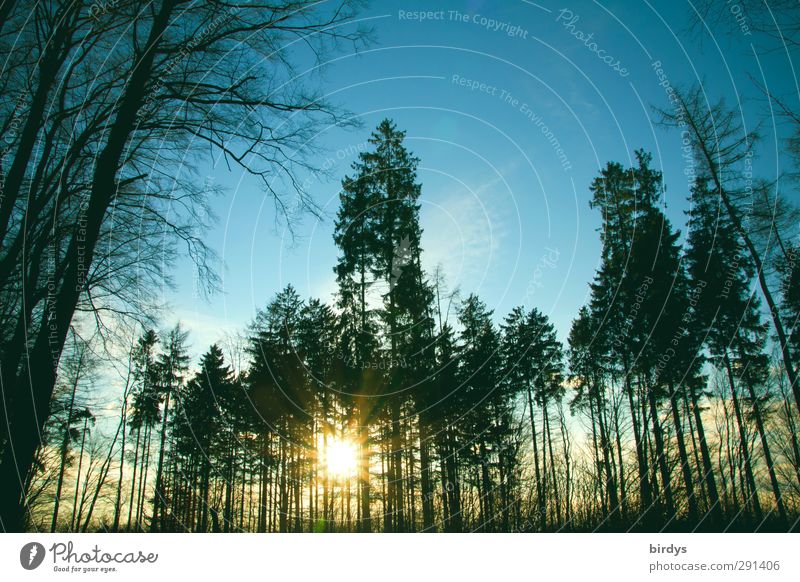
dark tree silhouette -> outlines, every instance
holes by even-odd
[[[0,355],[4,385],[11,387],[3,400],[0,469],[0,518],[7,531],[24,528],[24,486],[33,464],[54,387],[58,361],[73,319],[82,312],[137,317],[166,272],[154,257],[176,241],[184,242],[203,273],[211,277],[208,250],[199,235],[207,189],[194,184],[188,176],[199,152],[185,156],[189,143],[204,143],[258,178],[280,207],[284,202],[271,177],[280,177],[299,187],[298,169],[315,169],[286,150],[301,151],[320,120],[337,121],[337,113],[310,89],[282,81],[292,77],[293,56],[282,50],[289,38],[300,38],[319,56],[341,40],[357,40],[361,34],[339,27],[354,15],[347,0],[330,7],[306,0],[262,4],[165,0],[155,4],[138,0],[122,2],[97,17],[87,3],[41,5],[29,17],[27,6],[4,2],[2,15],[20,28],[19,41],[4,35],[2,43],[16,42],[12,66],[3,69],[0,86],[15,96],[34,88],[29,107],[19,107],[20,99],[1,111],[0,125],[19,122],[22,127],[10,147],[0,206],[0,291],[4,303]],[[177,221],[167,218],[173,205],[181,210]],[[300,201],[309,202],[305,191],[296,186]]]
[[[550,318],[536,307],[517,307],[500,320],[477,294],[446,293],[441,271],[429,277],[422,267],[417,160],[406,148],[405,134],[386,119],[343,182],[334,237],[340,252],[335,270],[339,289],[332,304],[302,296],[289,284],[257,312],[241,341],[211,346],[196,364],[188,358],[189,331],[177,326],[160,335],[148,327],[131,344],[116,434],[104,434],[86,397],[102,370],[77,334],[59,360],[60,382],[50,401],[51,414],[24,487],[30,529],[215,532],[647,531],[790,530],[800,508],[800,452],[795,411],[781,356],[770,357],[767,319],[756,294],[757,269],[713,179],[701,176],[692,188],[685,246],[663,210],[663,182],[648,153],[637,150],[632,168],[608,162],[590,186],[591,206],[602,212],[602,255],[587,301],[573,320],[565,349]],[[773,267],[784,322],[796,317],[794,247],[789,243]],[[797,351],[793,326],[786,325],[789,351]]]

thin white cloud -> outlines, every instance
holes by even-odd
[[[232,320],[216,316],[209,312],[202,312],[198,310],[177,309],[171,312],[171,316],[166,322],[164,329],[168,329],[180,322],[183,328],[189,331],[189,336],[188,340],[193,362],[202,354],[206,352],[213,343],[221,343],[225,339],[226,335],[234,333],[243,327],[240,323]],[[205,306],[210,310],[212,306]]]
[[[446,194],[437,201],[423,200],[421,222],[423,230],[423,265],[428,272],[432,272],[437,265],[441,264],[450,287],[459,286],[470,291],[477,290],[492,271],[493,264],[500,259],[500,251],[507,237],[507,221],[503,206],[500,202],[508,199],[507,187],[502,178],[498,176],[469,192],[466,188]]]

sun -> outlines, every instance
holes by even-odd
[[[341,439],[335,439],[327,442],[327,446],[323,452],[327,469],[330,474],[336,477],[344,478],[354,474],[358,465],[358,454],[356,445],[352,441]]]

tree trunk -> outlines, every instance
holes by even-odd
[[[603,462],[605,474],[605,488],[608,493],[609,501],[608,515],[612,524],[618,524],[620,517],[620,510],[618,494],[616,483],[612,470],[612,452],[606,424],[603,403],[600,397],[599,390],[595,390],[595,395],[597,410],[597,416],[600,433],[601,447],[603,455]]]
[[[649,472],[646,455],[643,448],[639,424],[637,420],[638,415],[633,396],[633,389],[630,379],[630,375],[626,366],[625,381],[625,390],[628,400],[630,411],[635,444],[639,482],[640,501],[642,513],[648,511],[652,505],[652,496],[649,478]]]
[[[121,418],[115,434],[110,446],[108,453],[100,469],[98,477],[98,481],[95,487],[84,521],[81,531],[85,532],[88,530],[96,503],[103,488],[111,465],[111,461],[113,457],[113,451],[123,425],[123,421]]]
[[[79,487],[80,485],[86,434],[88,429],[88,417],[84,419],[84,422],[81,441],[79,452],[79,459],[76,474],[75,492],[73,504],[72,518],[70,524],[70,532],[76,532],[76,522],[79,493]]]
[[[543,532],[547,528],[546,509],[546,501],[544,498],[543,486],[540,472],[538,446],[533,405],[533,395],[529,383],[527,389],[527,395],[531,428],[534,463],[534,474],[536,483],[537,501],[539,513],[539,526]]]
[[[560,495],[556,475],[555,461],[553,452],[551,431],[550,430],[550,421],[546,405],[544,405],[543,408],[545,423],[545,431],[547,438],[549,452],[552,481],[552,486],[555,510],[556,512],[556,520],[559,525],[561,525],[561,508]]]
[[[122,416],[122,437],[120,455],[118,480],[115,504],[114,517],[111,531],[116,532],[119,530],[121,513],[122,493],[126,444],[128,396],[126,391],[121,414]]]
[[[709,512],[711,513],[713,521],[719,525],[722,521],[722,511],[713,468],[701,414],[698,395],[692,389],[692,408],[695,420],[695,425],[697,432],[702,460],[704,477],[709,498]]]
[[[744,476],[751,492],[750,503],[756,518],[761,519],[762,513],[758,493],[752,468],[752,464],[750,450],[746,435],[743,419],[734,379],[733,372],[729,356],[726,351],[724,358],[725,366],[727,371],[736,420],[740,439],[740,445],[744,461]],[[746,505],[748,500],[745,497]]]
[[[58,356],[63,349],[67,334],[80,294],[84,289],[86,275],[90,269],[105,214],[117,191],[117,172],[127,141],[137,122],[136,118],[144,97],[156,52],[155,48],[160,41],[174,9],[176,0],[165,0],[155,17],[143,52],[138,60],[126,85],[115,120],[108,131],[108,140],[97,157],[85,219],[77,225],[68,247],[64,276],[52,306],[48,300],[40,329],[25,365],[12,384],[19,393],[28,393],[22,386],[29,386],[31,397],[13,398],[11,416],[6,405],[6,418],[14,418],[16,423],[9,423],[9,444],[4,447],[1,467],[3,474],[3,490],[0,496],[0,518],[6,531],[20,531],[24,528],[25,503],[22,498],[24,479],[18,477],[30,474],[36,451],[41,443],[41,435],[50,412],[50,404],[55,382]],[[27,320],[30,316],[23,314],[22,318]]]
[[[163,512],[164,502],[163,466],[165,453],[167,430],[170,405],[171,387],[168,387],[165,398],[164,408],[160,436],[159,453],[154,494],[153,507],[153,515],[151,520],[150,529],[151,532],[159,531],[161,525],[159,521]]]
[[[366,407],[366,403],[362,403],[359,409],[359,446],[360,450],[359,463],[359,478],[361,511],[360,531],[368,533],[372,531],[372,524],[370,503],[371,499],[370,464],[371,456],[369,438],[369,417]],[[324,496],[327,497],[327,471]]]
[[[669,383],[669,395],[673,420],[675,428],[681,466],[686,492],[689,511],[688,518],[691,525],[693,526],[697,525],[698,511],[693,482],[692,472],[685,443],[676,392],[673,383]]]
[[[419,423],[420,459],[421,485],[422,513],[422,531],[435,531],[434,525],[433,482],[431,475],[430,450],[430,446],[426,419],[420,418]]]
[[[751,400],[754,417],[761,442],[764,459],[767,467],[771,485],[779,517],[784,524],[787,520],[787,516],[780,489],[768,441],[761,410],[752,382],[745,381]]]
[[[131,488],[127,526],[128,531],[130,531],[132,518],[136,487],[136,481],[139,458],[141,427],[137,427],[137,435],[135,447],[135,453],[133,465],[133,473],[131,483]]]
[[[391,410],[391,434],[392,478],[394,482],[393,491],[394,526],[393,531],[398,532],[406,532],[406,521],[404,511],[402,460],[402,437],[400,427],[400,418],[401,414],[399,398],[393,396]]]
[[[51,532],[55,532],[57,528],[59,509],[62,490],[69,448],[70,432],[78,381],[76,380],[73,384],[69,403],[67,411],[67,419],[62,444],[59,474],[54,502],[54,507],[51,525]]]
[[[675,515],[675,508],[670,479],[670,473],[667,462],[662,430],[659,419],[658,414],[655,392],[655,387],[650,386],[647,390],[649,403],[653,426],[653,434],[655,442],[655,450],[657,458],[657,462],[661,475],[665,498],[667,515],[671,517]]]

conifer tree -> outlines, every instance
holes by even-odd
[[[159,368],[156,362],[156,346],[160,340],[154,330],[147,330],[138,341],[134,356],[134,387],[130,428],[131,432],[136,432],[136,442],[134,450],[133,469],[128,517],[128,529],[134,528],[138,530],[141,526],[141,517],[144,498],[143,493],[146,488],[152,429],[161,418],[159,402]],[[136,507],[135,522],[134,521],[134,503]]]
[[[740,390],[745,389],[745,400],[749,402],[759,435],[777,509],[781,518],[785,518],[785,510],[766,432],[763,406],[764,398],[769,393],[763,393],[768,373],[768,359],[765,353],[767,329],[760,315],[758,298],[753,295],[754,266],[744,249],[716,192],[709,188],[709,180],[702,179],[694,186],[690,216],[689,250],[686,255],[693,281],[704,288],[696,301],[697,318],[700,325],[699,334],[704,338],[712,361],[722,369],[727,377],[729,392],[733,405],[750,497],[744,501],[758,517],[762,512],[755,477],[753,451],[747,437],[746,412],[742,406]]]
[[[183,330],[179,322],[165,337],[163,343],[164,349],[157,361],[159,377],[159,397],[163,404],[163,411],[161,415],[161,424],[160,439],[151,524],[151,531],[158,531],[165,506],[164,464],[167,450],[167,429],[169,425],[170,406],[174,393],[180,390],[185,381],[185,375],[188,370],[189,357],[186,344],[188,336],[188,331]]]
[[[461,399],[466,407],[463,418],[465,435],[469,435],[469,441],[464,450],[465,459],[471,466],[479,486],[480,511],[477,528],[482,531],[491,531],[496,528],[496,482],[492,468],[496,463],[492,460],[507,443],[510,431],[508,414],[510,403],[501,380],[500,336],[491,319],[492,313],[476,295],[471,294],[464,300],[457,317],[462,328],[459,336],[459,359],[458,382]]]
[[[522,394],[526,403],[530,422],[535,482],[539,512],[540,528],[547,529],[548,480],[554,497],[558,498],[558,484],[555,479],[549,480],[546,460],[550,451],[550,473],[554,473],[554,465],[548,407],[560,402],[564,389],[562,374],[563,366],[562,346],[557,339],[555,329],[545,314],[534,308],[528,313],[521,307],[516,307],[506,318],[503,327],[502,351],[504,368],[504,379],[509,384],[510,394]],[[541,446],[536,427],[536,413],[534,407],[541,408]]]
[[[206,532],[209,528],[209,518],[212,508],[210,498],[212,468],[219,451],[216,447],[220,442],[220,434],[223,428],[221,414],[220,395],[229,391],[233,381],[232,372],[225,362],[221,349],[214,343],[200,360],[200,368],[195,376],[189,381],[181,398],[181,420],[184,432],[184,446],[189,447],[188,454],[193,457],[200,468],[200,518],[195,531]]]
[[[434,358],[432,347],[433,325],[431,314],[432,292],[425,282],[421,262],[421,234],[418,199],[422,190],[416,175],[418,160],[407,150],[403,142],[405,135],[388,119],[382,121],[368,140],[373,149],[361,153],[353,166],[354,176],[345,178],[340,196],[342,203],[336,222],[335,241],[341,252],[336,269],[344,329],[344,350],[353,361],[355,370],[351,380],[359,414],[359,426],[366,426],[375,415],[379,394],[388,411],[389,435],[388,531],[403,531],[407,530],[406,497],[403,490],[404,472],[401,414],[417,394],[417,411],[424,410],[425,391],[430,389]],[[421,426],[423,500],[429,498],[432,490],[428,454],[427,430]],[[379,321],[369,307],[370,295],[375,300],[377,294],[383,304]],[[379,360],[386,363],[387,374],[376,374],[370,364]],[[362,479],[360,486],[362,503],[369,498],[369,482]],[[422,516],[426,527],[431,525],[432,515],[427,502]],[[369,530],[369,506],[362,504],[362,519]],[[383,338],[378,337],[378,323],[383,323]],[[410,361],[416,362],[413,367],[406,365]]]

